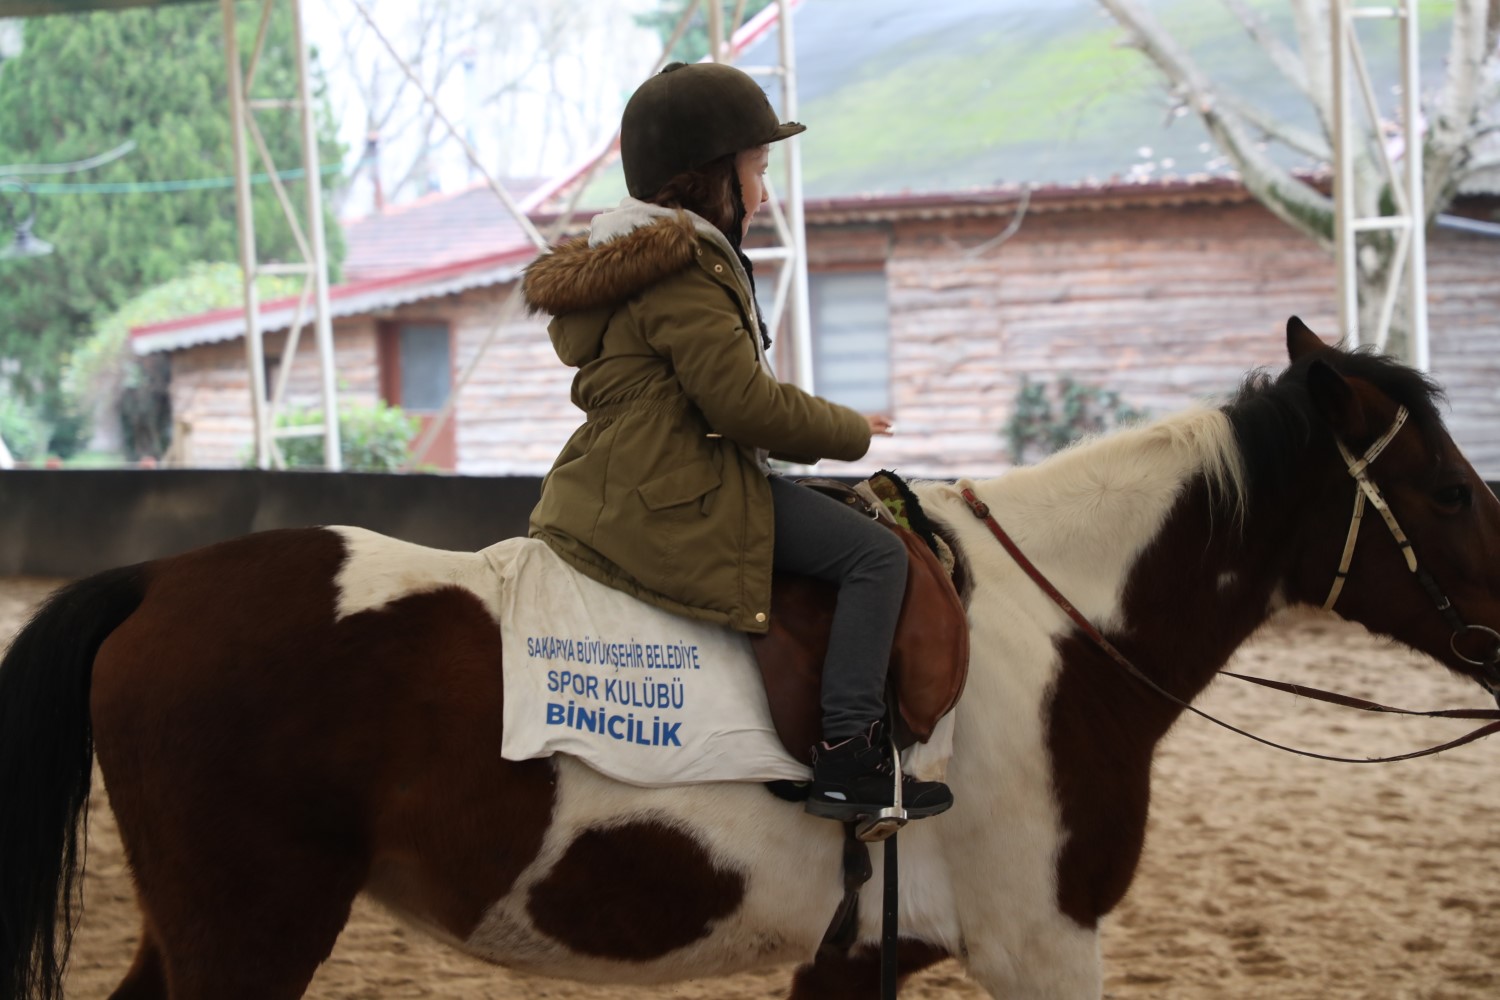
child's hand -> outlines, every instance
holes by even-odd
[[[866,415],[867,420],[872,436],[892,436],[894,432],[894,422],[889,416],[876,414],[878,415]]]

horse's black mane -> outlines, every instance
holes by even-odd
[[[1234,398],[1223,407],[1232,426],[1244,465],[1246,486],[1251,492],[1278,494],[1289,485],[1299,453],[1315,440],[1331,438],[1331,432],[1315,407],[1307,388],[1307,371],[1318,360],[1324,361],[1345,377],[1366,381],[1409,410],[1412,424],[1424,435],[1442,426],[1437,404],[1445,398],[1442,389],[1427,376],[1369,348],[1350,350],[1333,349],[1304,356],[1275,376],[1262,369],[1249,373]]]

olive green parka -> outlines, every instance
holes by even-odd
[[[549,333],[560,360],[577,369],[571,399],[587,415],[546,476],[529,529],[581,573],[669,610],[752,633],[769,627],[774,522],[766,455],[808,462],[823,458],[853,460],[865,455],[871,438],[867,420],[858,413],[776,380],[765,359],[750,281],[724,235],[696,214],[628,199],[619,208],[594,218],[589,236],[561,242],[527,267],[524,297],[530,310],[552,314]]]

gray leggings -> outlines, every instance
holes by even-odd
[[[906,585],[907,557],[903,542],[893,532],[832,498],[779,476],[770,476],[775,519],[774,568],[830,582],[839,588],[823,676],[821,702],[824,740],[832,743],[863,733],[885,713],[884,691],[892,643]]]

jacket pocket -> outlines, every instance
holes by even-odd
[[[709,465],[694,463],[656,478],[637,487],[637,491],[646,507],[654,512],[686,504],[704,497],[722,484],[720,474]]]

